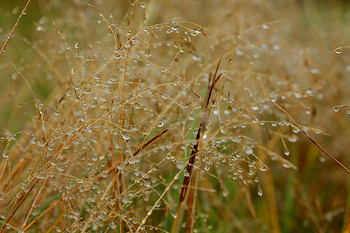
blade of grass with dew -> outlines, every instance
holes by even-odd
[[[337,164],[346,172],[350,175],[350,172],[343,164],[330,154],[322,147],[309,136],[306,132],[291,116],[280,106],[276,103],[269,99],[269,101],[275,105],[278,108],[294,123],[307,138],[323,152]]]
[[[187,140],[191,142],[193,141],[194,137],[194,133],[196,128],[198,124],[199,119],[200,109],[195,109],[194,111],[195,119],[194,119],[191,127],[188,133],[188,137]],[[190,148],[186,147],[185,152],[184,158],[184,162],[188,161],[190,157],[191,151],[192,151]],[[180,179],[178,181],[179,186],[181,187],[182,183],[183,184],[185,176],[182,174],[180,177]],[[176,217],[177,219],[179,212],[179,208],[177,211]],[[164,228],[164,230],[172,230],[170,229]],[[208,90],[204,90],[204,94],[206,91]],[[171,222],[174,224],[174,221]],[[172,214],[171,215],[172,217]]]
[[[28,7],[31,1],[32,0],[28,0],[25,6],[22,11],[13,27],[6,40],[0,51],[0,58],[5,51],[6,49],[6,47],[12,37],[13,34],[15,30],[18,26],[20,21],[22,18],[26,13]]]
[[[133,156],[135,156],[139,153],[145,148],[151,144],[153,142],[159,138],[169,130],[167,129],[164,130],[160,133],[152,138],[148,141],[142,145],[141,144],[140,148],[133,153]]]
[[[158,129],[156,129],[158,128],[154,128],[149,134],[150,135],[144,136],[142,136],[131,142],[130,145],[133,145],[141,140],[145,140],[147,136],[148,137],[152,137]],[[160,128],[159,129],[161,129],[161,130],[169,128],[170,126],[185,119],[186,119],[186,117],[182,117],[180,118],[170,122],[162,127]]]
[[[61,191],[58,193],[45,204],[35,213],[33,215],[27,222],[27,224],[31,222],[36,216],[40,215],[40,213],[46,209],[51,203],[60,197],[63,193],[63,191]],[[98,163],[93,166],[79,176],[78,179],[80,179],[87,175],[89,173],[95,168],[102,164],[104,162],[108,160],[111,156],[108,156],[102,160]],[[70,185],[74,185],[77,181],[78,180],[73,180]]]
[[[172,233],[175,231],[176,223],[181,206],[182,203],[185,199],[188,188],[188,187],[191,183],[190,181],[191,179],[193,168],[195,161],[197,153],[198,155],[199,150],[198,148],[200,143],[201,137],[201,136],[204,132],[206,127],[206,122],[209,117],[210,112],[208,109],[211,98],[214,88],[215,85],[220,78],[222,74],[217,75],[218,71],[221,61],[222,57],[220,57],[218,64],[216,68],[214,76],[212,80],[211,79],[209,75],[208,87],[207,91],[208,90],[206,98],[206,102],[202,105],[201,109],[203,112],[203,119],[201,116],[201,122],[199,126],[196,138],[196,142],[193,147],[192,150],[190,157],[187,164],[186,170],[187,174],[184,178],[182,187],[180,195],[178,209],[177,208],[177,213],[172,230]],[[203,131],[202,133],[200,132]]]

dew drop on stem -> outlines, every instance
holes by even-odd
[[[268,167],[266,165],[262,164],[259,166],[260,171],[264,171],[263,172],[268,170]]]
[[[295,135],[291,135],[288,137],[288,141],[291,142],[296,142],[298,139],[299,138]]]
[[[171,26],[172,30],[178,30],[178,26],[179,26],[178,22],[174,20],[174,21],[171,22]]]
[[[171,211],[171,213],[174,219],[175,218],[177,217],[177,212],[175,211]]]
[[[185,177],[189,177],[189,172],[186,170],[184,170],[184,175]]]
[[[258,186],[258,190],[257,194],[260,196],[264,195],[263,194],[263,192],[259,184]]]
[[[290,150],[289,152],[288,148],[285,148],[284,153],[287,157],[288,156],[290,155]]]
[[[334,112],[339,112],[339,111],[341,107],[339,106],[334,106],[333,109]]]
[[[301,130],[297,127],[293,126],[293,132],[295,133],[297,133]]]
[[[144,9],[147,7],[146,3],[142,2],[141,2],[140,6],[143,10]]]
[[[6,158],[8,157],[9,153],[9,152],[6,148],[2,154],[3,157]]]
[[[334,50],[336,52],[334,53],[341,54],[343,50],[343,47],[339,47]]]

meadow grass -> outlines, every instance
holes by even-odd
[[[319,4],[315,1],[201,1],[44,1],[2,4],[0,39],[1,43],[0,68],[2,79],[0,114],[0,150],[0,232],[298,232],[350,232],[350,215],[348,209],[350,197],[347,169],[350,163],[347,154],[349,150],[349,60],[349,6],[341,1]]]

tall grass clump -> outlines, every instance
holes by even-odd
[[[346,77],[348,56],[345,48],[341,55],[333,52],[335,48],[348,45],[344,41],[328,44],[333,39],[318,27],[323,21],[316,17],[324,11],[302,1],[294,3],[276,3],[272,1],[183,1],[134,1],[46,1],[30,2],[25,14],[20,12],[23,6],[3,6],[1,42],[8,42],[0,58],[3,85],[1,106],[0,213],[0,232],[330,232],[350,231],[347,210],[346,172],[328,159],[328,155],[346,169],[348,120],[346,112],[349,102]],[[332,9],[327,27],[334,31],[343,25],[338,19],[340,9],[348,7],[339,3],[328,7]],[[327,149],[333,155],[323,153],[316,146]]]

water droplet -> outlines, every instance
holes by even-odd
[[[293,126],[293,132],[295,133],[297,133],[301,130],[297,127]]]
[[[309,71],[313,74],[316,74],[320,73],[320,70],[316,68],[313,68]]]
[[[97,161],[98,160],[98,156],[95,154],[93,155],[92,156],[92,161]]]
[[[174,30],[178,30],[178,27],[179,25],[177,21],[172,21],[171,24],[171,28]]]
[[[18,194],[17,192],[16,198],[18,198],[18,199],[22,197],[22,193],[20,191]]]
[[[263,172],[268,170],[268,167],[266,165],[262,164],[259,166],[259,168],[262,172],[263,170]]]
[[[196,35],[197,37],[198,32],[197,34],[197,31],[193,30],[192,32],[191,30],[191,34],[190,32],[191,36],[195,37]]]
[[[186,170],[184,170],[184,175],[185,177],[189,177],[189,172]]]
[[[284,153],[287,157],[288,156],[290,155],[290,150],[289,152],[288,148],[285,148]]]
[[[149,182],[148,180],[144,182],[144,186],[147,188],[150,187],[151,184],[150,181]]]
[[[6,149],[5,149],[2,154],[3,157],[6,158],[8,157],[9,153],[10,152]]]
[[[333,109],[334,112],[339,112],[339,111],[341,107],[339,106],[334,106]]]
[[[297,136],[293,134],[294,135],[290,135],[288,138],[288,141],[291,142],[295,142],[299,139],[298,138]]]
[[[238,56],[240,56],[244,54],[245,53],[241,50],[237,49],[235,51]]]
[[[175,211],[171,211],[171,213],[174,219],[175,218],[177,217],[177,212]]]
[[[249,155],[253,154],[253,149],[250,147],[246,147],[244,151],[247,155]]]
[[[256,111],[259,110],[260,107],[256,105],[255,105],[251,107],[253,108],[252,109]]]
[[[56,166],[57,162],[57,160],[58,159],[54,158],[50,161],[50,163],[52,166]]]
[[[143,2],[140,4],[140,6],[143,10],[144,9],[148,6]]]
[[[36,178],[39,179],[45,179],[48,178],[44,175],[37,175]]]
[[[278,50],[280,49],[280,45],[276,44],[273,45],[273,50],[277,51]]]
[[[63,164],[58,165],[60,166],[56,166],[56,168],[59,172],[63,172],[65,168]]]
[[[263,194],[263,192],[259,184],[258,186],[258,190],[257,194],[260,196],[264,195]]]
[[[265,31],[266,30],[270,28],[270,26],[266,24],[263,24],[262,27]]]
[[[43,27],[39,25],[39,26],[36,27],[36,30],[41,32],[42,31],[45,29]]]
[[[193,55],[192,56],[193,60],[196,61],[201,61],[202,60],[201,57]]]
[[[334,50],[336,52],[334,53],[341,54],[343,50],[343,47],[339,47]]]

